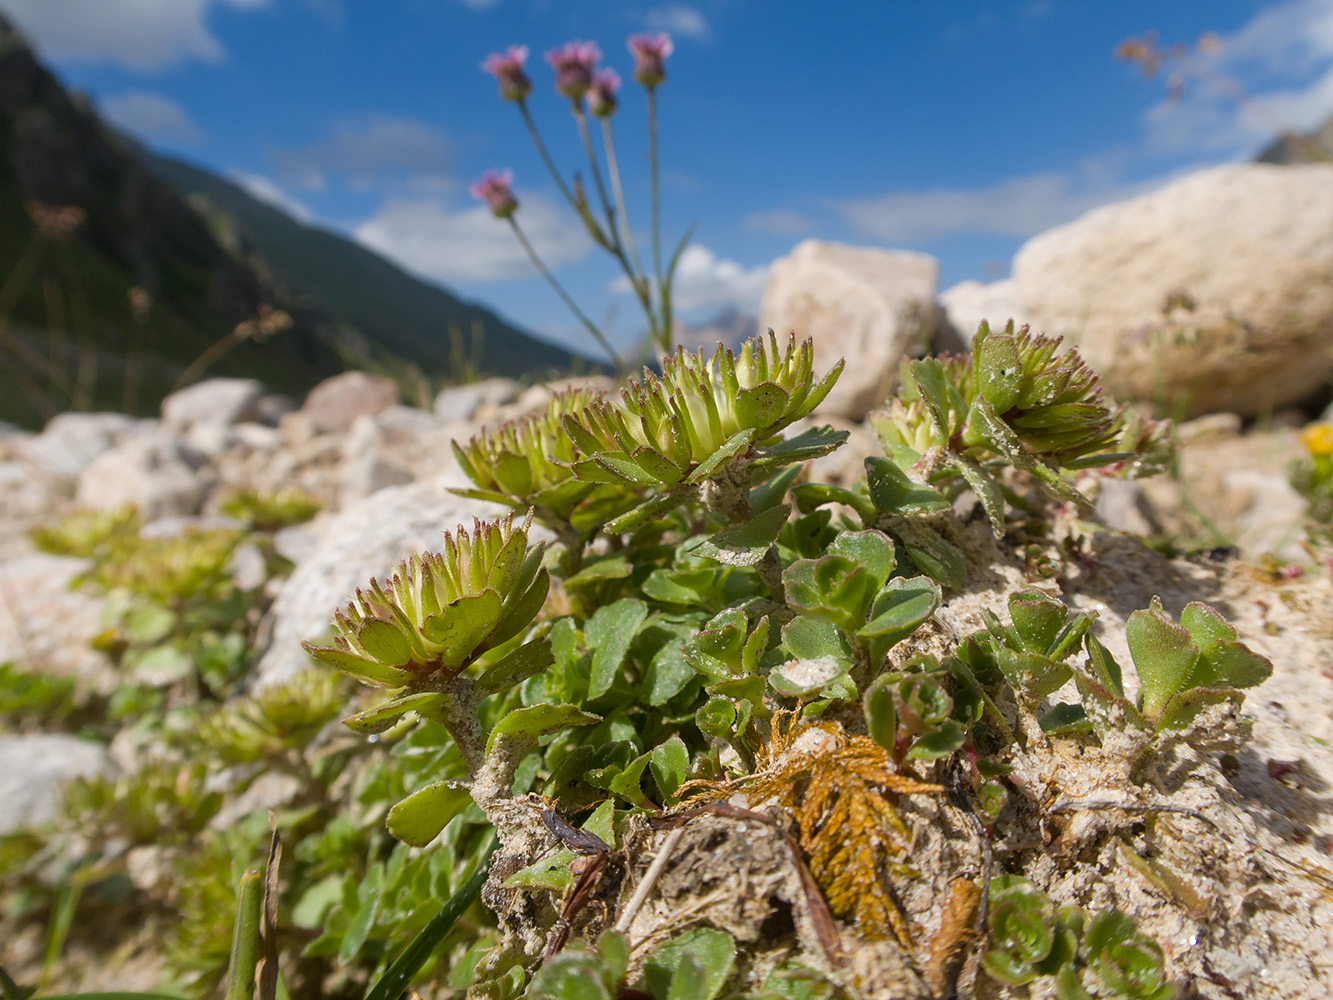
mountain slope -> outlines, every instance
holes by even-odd
[[[178,159],[157,155],[148,160],[150,168],[206,212],[217,209],[233,219],[243,239],[251,245],[295,299],[324,310],[341,332],[354,331],[373,358],[387,363],[392,355],[411,359],[429,374],[459,377],[470,373],[516,376],[556,369],[565,370],[578,363],[570,352],[519,330],[483,307],[466,303],[438,287],[418,280],[372,251],[330,231],[304,224],[248,193],[237,184]],[[476,372],[461,371],[460,367],[475,366]]]
[[[141,166],[133,146],[101,122],[86,101],[70,95],[36,58],[23,37],[0,16],[0,297],[0,419],[34,427],[59,410],[75,407],[151,411],[194,361],[230,336],[236,327],[265,309],[291,306],[255,269],[220,246],[203,221],[175,191]],[[246,339],[207,369],[212,374],[254,375],[277,391],[297,395],[345,366],[330,328],[318,315],[292,308],[292,325],[262,342]]]

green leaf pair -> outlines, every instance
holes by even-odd
[[[1155,597],[1149,609],[1133,612],[1126,625],[1126,638],[1141,685],[1134,703],[1125,697],[1121,669],[1105,646],[1090,635],[1087,640],[1088,662],[1076,678],[1085,710],[1093,728],[1103,735],[1109,728],[1128,725],[1151,735],[1187,729],[1204,707],[1242,698],[1240,689],[1256,686],[1272,675],[1272,663],[1240,642],[1238,633],[1215,608],[1200,602],[1189,603],[1182,612],[1179,625],[1173,622]]]
[[[818,558],[797,560],[787,567],[783,575],[787,604],[803,617],[835,626],[846,636],[850,644],[864,651],[872,662],[880,662],[892,647],[912,633],[938,609],[942,596],[939,585],[924,576],[890,578],[897,565],[892,539],[878,530],[840,533],[831,543],[826,554]]]

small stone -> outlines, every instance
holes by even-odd
[[[311,390],[300,412],[307,417],[316,433],[340,432],[348,429],[358,416],[377,413],[399,402],[399,393],[396,385],[391,379],[375,376],[359,371],[350,371],[327,379]]]
[[[71,413],[59,414],[49,422],[41,433],[23,442],[21,446],[22,456],[51,478],[70,483],[77,479],[93,460],[138,428],[139,421],[125,415],[108,413]]]
[[[0,813],[0,836],[23,828],[36,829],[59,817],[64,785],[75,778],[114,774],[114,769],[106,750],[101,744],[67,735],[42,733],[0,736],[0,800],[5,807]]]
[[[144,517],[149,520],[170,515],[198,514],[216,481],[204,468],[206,458],[175,435],[161,430],[133,436],[101,455],[89,465],[79,479],[76,498],[81,505],[96,509],[116,508],[129,504],[136,506]]]
[[[164,425],[176,430],[183,430],[199,424],[210,424],[227,426],[241,422],[257,420],[260,416],[259,404],[263,394],[263,385],[255,379],[237,378],[210,378],[168,395],[162,402],[161,412]]]
[[[445,388],[439,392],[434,401],[434,413],[443,423],[486,419],[486,411],[513,402],[519,396],[519,384],[511,379],[497,377],[473,383]]]

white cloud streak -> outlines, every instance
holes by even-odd
[[[708,247],[696,243],[688,246],[681,254],[672,285],[675,307],[680,312],[692,312],[734,310],[751,316],[757,313],[768,275],[768,266],[747,268],[732,260],[719,257]],[[628,279],[622,276],[611,283],[607,289],[614,294],[630,294],[631,288]]]
[[[378,213],[357,227],[353,234],[359,241],[422,277],[447,283],[480,282],[532,276],[537,272],[505,222],[495,219],[486,206],[457,208],[438,198],[404,198],[387,201]],[[586,259],[593,246],[574,217],[538,196],[524,196],[517,216],[525,234],[551,270]]]
[[[675,36],[707,41],[711,36],[711,28],[705,16],[695,7],[681,3],[672,3],[664,6],[650,9],[646,16],[646,24],[651,30],[668,32]]]
[[[88,62],[110,62],[138,72],[155,72],[189,60],[220,62],[225,58],[224,47],[208,27],[208,15],[215,7],[256,8],[265,6],[270,0],[0,0],[0,11],[10,15],[46,57]]]
[[[279,150],[273,154],[281,175],[292,183],[315,190],[325,189],[331,179],[343,180],[355,188],[366,189],[394,174],[417,178],[438,177],[446,171],[452,159],[451,143],[442,131],[415,119],[382,115],[371,115],[360,118],[337,122],[329,139],[304,148]]]
[[[1166,177],[1139,184],[1090,187],[1077,183],[1069,173],[1049,172],[1011,178],[990,187],[973,189],[945,188],[893,192],[876,197],[833,201],[832,206],[857,232],[886,242],[913,245],[954,234],[967,233],[1015,237],[1027,237],[1070,220],[1095,207],[1139,194],[1165,183]]]
[[[230,179],[240,186],[256,199],[282,211],[298,221],[309,224],[314,220],[314,215],[306,205],[289,194],[269,178],[260,175],[239,171],[229,172]]]
[[[173,141],[185,144],[197,144],[203,137],[202,133],[187,113],[178,103],[162,94],[149,91],[136,90],[113,95],[102,100],[100,106],[103,117],[118,127],[148,141]]]
[[[1235,32],[1219,37],[1220,48],[1215,55],[1192,54],[1185,66],[1185,88],[1179,97],[1160,101],[1145,113],[1145,149],[1149,154],[1174,155],[1202,153],[1217,158],[1247,157],[1286,129],[1312,130],[1333,112],[1333,3],[1328,0],[1287,0],[1262,11]]]

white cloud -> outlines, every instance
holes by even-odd
[[[231,171],[229,177],[256,199],[284,212],[300,222],[309,223],[315,219],[310,209],[300,201],[290,195],[270,179],[262,176],[241,171]]]
[[[1051,172],[1015,177],[989,187],[972,189],[950,188],[892,192],[874,198],[835,200],[831,204],[857,232],[888,242],[902,244],[918,244],[946,236],[963,233],[1027,237],[1072,219],[1089,209],[1151,190],[1170,179],[1165,177],[1134,185],[1086,185],[1067,173]]]
[[[160,93],[136,90],[107,97],[99,103],[103,117],[113,124],[146,140],[173,141],[193,145],[201,140],[202,133],[183,108],[176,102]]]
[[[1160,101],[1145,113],[1145,149],[1150,153],[1171,155],[1201,153],[1227,158],[1248,156],[1286,129],[1311,130],[1333,113],[1333,3],[1328,0],[1287,0],[1260,13],[1236,31],[1219,38],[1220,47],[1215,54],[1192,54],[1185,66],[1185,87],[1180,96]]]
[[[217,62],[225,57],[224,47],[208,27],[208,14],[220,4],[240,8],[264,7],[270,0],[0,0],[0,10],[10,15],[44,55],[51,58],[95,62],[114,62],[134,71],[153,72],[190,59]]]
[[[743,223],[744,229],[781,235],[797,235],[811,232],[815,227],[815,222],[803,213],[791,209],[777,208],[753,213],[746,217]]]
[[[646,25],[654,31],[665,31],[677,36],[707,41],[711,32],[708,21],[697,8],[683,3],[671,3],[664,6],[650,9],[646,16]]]
[[[451,144],[443,132],[415,119],[381,115],[369,115],[361,118],[344,120],[336,124],[333,135],[327,140],[307,147],[277,151],[273,156],[281,173],[292,182],[313,189],[323,189],[331,178],[344,180],[355,188],[368,189],[387,176],[396,173],[417,178],[438,177],[445,172],[452,159]]]
[[[682,253],[678,262],[673,282],[673,299],[677,310],[683,312],[732,309],[748,315],[756,315],[768,275],[768,266],[762,266],[748,269],[733,260],[719,258],[711,249],[699,244],[691,244]],[[617,294],[627,294],[632,290],[628,279],[622,276],[611,283],[608,290]]]
[[[377,214],[357,227],[353,234],[359,241],[420,276],[448,283],[475,282],[532,276],[537,272],[506,222],[494,218],[489,209],[482,205],[458,209],[437,198],[406,198],[389,200]],[[553,270],[585,259],[593,246],[574,217],[538,196],[523,196],[517,219],[547,267]]]
[[[699,244],[692,244],[683,251],[679,260],[673,284],[674,300],[681,311],[733,308],[747,314],[757,314],[768,275],[768,266],[745,268],[733,260],[718,258],[713,251]]]

